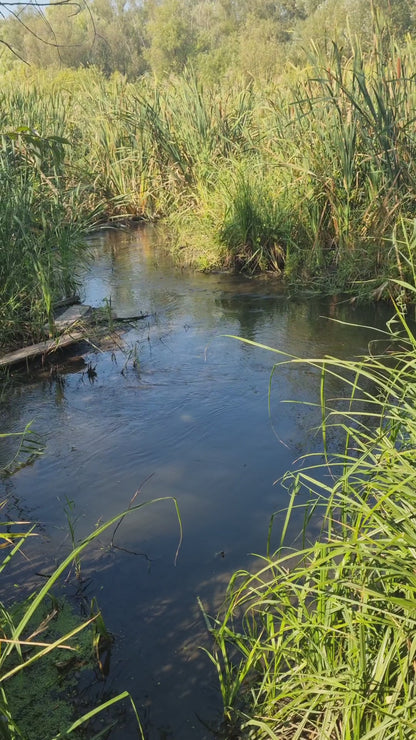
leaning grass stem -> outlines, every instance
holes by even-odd
[[[354,362],[329,358],[309,361],[320,373],[324,463],[318,463],[305,457],[302,464],[281,481],[289,488],[290,500],[277,551],[270,553],[270,533],[266,555],[254,571],[239,571],[232,577],[223,610],[211,626],[217,649],[210,656],[217,669],[227,722],[240,738],[275,738],[281,740],[319,736],[323,740],[400,740],[413,737],[415,730],[416,694],[414,690],[414,660],[416,653],[414,601],[416,597],[415,558],[416,473],[413,461],[416,442],[415,337],[404,312],[396,305],[396,321],[387,324],[388,352],[374,352]],[[306,511],[304,547],[296,552],[285,541],[298,492],[310,493]],[[326,381],[329,376],[345,381],[345,399],[327,399]],[[310,510],[320,525],[320,536],[308,545]],[[282,360],[274,368],[306,362],[280,353]],[[345,445],[331,449],[329,441],[335,430]],[[398,281],[400,286],[413,294],[412,285]]]
[[[97,528],[79,544],[75,545],[75,536],[70,506],[68,517],[73,547],[72,551],[58,566],[42,587],[25,603],[23,614],[15,624],[10,614],[1,606],[0,620],[2,629],[0,641],[0,698],[1,710],[7,722],[7,732],[5,723],[0,723],[0,737],[21,737],[20,733],[14,720],[8,709],[7,692],[8,683],[14,676],[51,653],[60,649],[69,650],[75,649],[68,642],[89,625],[97,621],[97,630],[100,635],[104,637],[105,629],[99,612],[83,623],[78,625],[72,630],[49,643],[33,639],[45,628],[45,621],[28,637],[24,638],[23,634],[55,584],[68,567],[74,562],[79,566],[80,556],[87,547],[111,527],[120,523],[126,515],[152,503],[169,501],[173,503],[178,520],[180,537],[175,557],[176,562],[182,538],[182,525],[176,500],[171,497],[162,497],[150,502],[132,505],[134,497],[128,509]],[[143,730],[136,709],[128,692],[124,692],[85,714],[75,722],[64,732],[60,732],[55,736],[55,740],[68,736],[99,713],[120,701],[128,698],[132,704],[139,730],[140,737],[144,740]],[[0,571],[20,549],[32,532],[33,528],[14,542],[12,538],[11,548],[1,566]],[[31,646],[34,650],[28,658],[23,655],[22,646],[26,648]]]

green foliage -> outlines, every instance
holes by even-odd
[[[366,49],[372,42],[372,18],[377,15],[380,24],[401,39],[414,30],[415,12],[413,0],[280,0],[276,2],[265,0],[241,0],[237,3],[223,0],[166,0],[126,1],[93,0],[86,6],[81,6],[75,14],[70,5],[52,5],[40,11],[30,3],[21,7],[18,14],[10,13],[0,22],[0,38],[6,43],[0,63],[5,67],[13,66],[13,57],[43,67],[84,67],[96,65],[108,76],[117,70],[132,79],[151,70],[157,77],[178,72],[191,63],[212,80],[244,73],[256,78],[278,74],[286,59],[305,61],[305,48],[309,48],[311,41],[322,50],[329,51],[333,40],[342,47],[346,57],[351,52],[353,40],[359,39]]]
[[[232,576],[224,609],[218,619],[209,623],[218,647],[211,657],[218,671],[229,734],[244,738],[290,739],[319,736],[323,740],[359,739],[396,740],[415,736],[415,660],[416,654],[414,601],[416,597],[414,512],[416,487],[414,457],[416,438],[415,394],[416,339],[404,313],[398,309],[395,317],[371,348],[371,353],[361,361],[311,360],[307,363],[321,372],[324,464],[313,455],[284,477],[281,484],[289,489],[290,501],[278,551],[259,560],[253,572],[239,571]],[[298,551],[285,541],[288,524],[300,493],[309,493],[310,500],[306,508],[302,550]],[[347,391],[345,400],[325,398],[326,379],[331,376],[344,379]],[[307,544],[310,521],[322,527],[316,542]],[[344,448],[329,449],[329,437],[344,438]],[[297,364],[302,361],[283,358],[278,364]],[[408,284],[399,282],[398,288],[415,291]]]
[[[254,273],[263,270],[273,270],[279,272],[283,269],[286,253],[286,245],[289,240],[290,226],[289,214],[282,211],[274,193],[270,191],[260,172],[246,168],[245,172],[238,172],[231,189],[227,194],[227,203],[223,219],[219,232],[219,240],[227,247],[228,259],[234,268]]]
[[[156,77],[162,77],[164,73],[171,72],[177,73],[182,71],[191,56],[194,43],[192,28],[186,6],[178,0],[166,0],[161,4],[155,4],[150,15],[148,26],[148,31],[150,38],[150,45],[147,55],[152,70]]]
[[[159,81],[146,77],[132,83],[118,73],[107,79],[96,69],[47,73],[19,68],[3,76],[1,130],[12,134],[3,138],[0,184],[3,205],[0,214],[4,253],[0,269],[6,286],[20,275],[19,290],[11,289],[2,305],[5,342],[38,336],[48,319],[52,330],[52,305],[57,296],[67,293],[75,282],[74,255],[87,222],[121,218],[165,219],[174,225],[172,249],[183,261],[201,267],[230,267],[251,271],[279,268],[291,284],[310,284],[331,291],[373,292],[400,275],[393,236],[404,222],[415,217],[416,162],[412,117],[416,102],[413,42],[399,47],[375,16],[371,49],[366,50],[350,35],[350,58],[341,45],[333,44],[329,53],[314,47],[304,70],[282,65],[275,39],[277,16],[300,24],[302,13],[281,5],[278,15],[259,3],[249,11],[227,3],[220,7],[187,7],[187,15],[166,16],[165,22],[180,24],[185,19],[195,27],[213,18],[219,27],[230,23],[234,29],[229,59],[235,59],[226,82],[206,80],[221,63],[221,37],[207,46],[204,61],[198,60],[198,40],[192,54],[196,65],[166,79],[156,64]],[[156,19],[166,5],[143,7],[146,18]],[[240,67],[235,60],[244,37],[247,63]],[[259,62],[258,77],[249,76],[249,54]],[[17,269],[13,256],[17,239],[23,264]],[[108,19],[112,13],[104,3],[99,11]],[[161,34],[160,43],[167,43],[168,34]],[[145,55],[153,49],[148,37]],[[268,60],[261,63],[260,46]],[[246,25],[253,16],[252,30]]]
[[[313,226],[311,237],[314,246],[305,257],[306,273],[324,274],[329,270],[336,271],[334,289],[351,284],[360,279],[371,279],[378,275],[388,275],[391,265],[387,243],[399,214],[414,216],[414,207],[409,195],[414,186],[414,144],[411,133],[409,104],[414,95],[413,79],[406,72],[406,61],[395,46],[384,47],[382,40],[376,37],[372,60],[364,60],[360,47],[356,46],[350,62],[344,62],[339,48],[334,45],[330,66],[324,67],[324,61],[319,54],[315,60],[316,77],[310,76],[299,84],[295,96],[291,126],[295,142],[289,166],[295,168],[303,182],[307,209],[301,217],[306,227]]]
[[[145,13],[142,5],[119,3],[114,4],[107,0],[94,0],[88,6],[80,7],[76,13],[66,4],[51,5],[41,12],[30,4],[22,7],[18,15],[12,14],[0,23],[0,36],[10,49],[10,53],[3,53],[1,61],[6,68],[21,60],[28,64],[43,67],[84,67],[96,65],[106,74],[110,74],[116,70],[131,77],[144,73],[148,67],[143,55],[146,40],[144,31]]]
[[[47,321],[53,333],[52,317],[53,301],[73,293],[75,285],[76,263],[79,259],[82,237],[85,227],[78,220],[74,207],[74,193],[66,192],[62,186],[63,148],[69,142],[58,136],[43,137],[35,130],[26,126],[2,134],[0,145],[0,279],[2,300],[0,307],[0,345],[20,344],[30,339],[35,341],[43,335],[43,326]]]

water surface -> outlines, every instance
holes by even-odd
[[[156,229],[148,228],[131,233],[110,232],[93,237],[89,245],[96,259],[83,276],[83,300],[94,307],[109,304],[121,315],[149,315],[126,329],[117,345],[103,352],[88,347],[83,359],[96,370],[91,379],[79,363],[59,383],[53,378],[15,379],[2,398],[1,430],[20,431],[29,420],[46,441],[45,455],[1,485],[13,511],[40,523],[42,535],[29,552],[31,560],[22,564],[22,573],[28,578],[69,551],[70,542],[64,510],[70,500],[78,539],[127,507],[137,491],[135,503],[167,498],[131,515],[120,524],[110,549],[113,527],[83,561],[88,593],[96,596],[115,641],[109,678],[95,689],[99,696],[128,688],[134,698],[149,740],[205,740],[220,716],[221,705],[214,668],[199,647],[210,645],[198,605],[198,595],[209,613],[214,614],[224,598],[227,581],[236,568],[253,567],[253,553],[264,554],[270,516],[285,507],[289,496],[278,480],[300,455],[320,450],[319,411],[314,405],[286,404],[286,399],[314,404],[319,400],[319,374],[308,366],[283,365],[276,370],[271,383],[269,416],[269,377],[275,362],[285,358],[230,337],[241,337],[301,357],[341,356],[353,357],[366,352],[371,330],[341,325],[330,319],[383,326],[390,313],[379,308],[365,309],[310,298],[290,299],[274,279],[198,274],[175,268],[158,246]],[[126,740],[137,736],[131,718],[120,715],[120,726],[110,737]],[[179,527],[171,496],[178,501],[184,537],[175,566]],[[283,514],[276,517],[271,543],[277,544]],[[292,540],[301,528],[301,514],[289,533]],[[341,390],[334,384],[327,389],[336,396]]]

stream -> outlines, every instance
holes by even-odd
[[[148,316],[124,327],[117,344],[104,349],[82,345],[83,358],[58,367],[57,375],[22,376],[15,373],[1,395],[1,431],[21,431],[29,421],[45,443],[45,452],[36,461],[0,483],[0,501],[7,497],[11,515],[39,522],[40,535],[20,564],[20,582],[39,584],[36,573],[65,556],[72,548],[66,510],[78,540],[130,505],[162,499],[126,516],[115,531],[114,525],[85,555],[81,564],[89,597],[96,596],[107,626],[115,637],[108,676],[95,689],[99,700],[127,689],[134,699],[148,740],[206,740],[221,719],[221,701],[214,667],[201,647],[212,647],[198,603],[198,596],[208,614],[215,615],[223,600],[229,577],[238,568],[254,568],[256,554],[265,554],[270,517],[288,506],[288,491],[278,481],[302,454],[319,451],[319,372],[307,365],[281,365],[270,377],[274,364],[285,357],[236,339],[240,337],[301,358],[331,356],[350,358],[364,354],[374,331],[333,321],[382,327],[393,311],[383,306],[362,307],[311,297],[289,298],[275,278],[196,273],[175,267],[159,245],[157,227],[145,227],[132,232],[109,231],[93,235],[88,242],[95,259],[82,275],[82,301],[96,307],[109,305],[122,316]],[[118,727],[111,734],[112,740],[128,740],[138,737],[132,713],[120,711]],[[295,543],[302,526],[302,511],[292,519],[287,538]],[[284,512],[275,516],[270,546],[277,548]],[[338,395],[343,387],[335,381],[328,382],[328,394]],[[183,532],[182,542],[173,497],[178,504]],[[10,453],[9,442],[2,451],[3,461]]]

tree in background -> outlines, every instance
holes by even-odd
[[[29,4],[20,6],[10,12],[3,12],[3,19],[0,23],[0,37],[4,47],[1,57],[3,65],[11,64],[18,58],[30,64],[43,67],[56,66],[66,67],[97,66],[105,73],[109,74],[116,70],[131,77],[142,74],[148,68],[142,54],[145,42],[145,13],[142,5],[124,0],[93,0],[82,4],[66,1],[53,3],[45,7],[41,4]],[[7,10],[9,6],[1,6]]]
[[[180,0],[165,0],[160,4],[153,2],[149,8],[149,20],[147,26],[147,33],[149,40],[149,46],[146,57],[155,76],[160,77],[169,72],[180,73],[192,56],[195,48],[195,36],[191,13],[188,6]]]
[[[147,70],[148,66],[143,54],[147,44],[146,28],[147,22],[147,13],[142,4],[124,0],[93,0],[90,6],[96,32],[93,43],[89,50],[87,64],[97,66],[106,74],[110,74],[114,71],[118,71],[129,77],[136,77],[141,75]]]
[[[2,57],[6,56],[7,52],[11,53],[12,57],[17,57],[29,63],[28,57],[33,57],[33,61],[37,61],[40,55],[44,56],[41,62],[46,66],[59,55],[61,49],[80,44],[79,36],[76,32],[78,23],[74,20],[85,10],[89,13],[88,6],[83,4],[85,0],[58,0],[50,3],[40,0],[34,3],[0,2],[0,18],[4,19],[0,23],[0,43],[3,47]],[[64,39],[60,38],[63,33]]]
[[[378,13],[379,21],[400,39],[414,30],[416,19],[415,0],[197,0],[61,0],[48,4],[41,1],[30,4],[19,5],[0,3],[3,18],[0,22],[0,38],[4,44],[0,64],[14,64],[11,52],[31,64],[43,66],[96,66],[108,75],[117,70],[131,79],[150,71],[158,78],[166,74],[178,74],[190,63],[202,76],[211,79],[238,74],[270,79],[287,59],[302,64],[311,41],[322,50],[330,49],[334,40],[349,55],[354,38],[358,38],[364,47],[372,38],[374,12]]]
[[[370,0],[325,0],[319,3],[314,0],[305,0],[306,7],[313,10],[307,14],[303,22],[297,25],[291,50],[297,54],[302,53],[302,49],[308,49],[311,42],[322,50],[329,50],[334,42],[349,55],[351,51],[351,41],[355,38],[360,38],[364,46],[372,40],[372,9]]]

